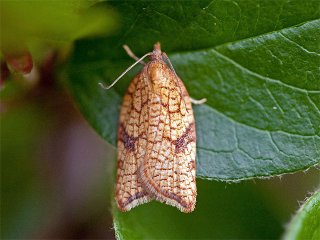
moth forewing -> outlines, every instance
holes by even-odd
[[[183,212],[192,212],[195,207],[197,191],[195,174],[196,166],[196,141],[195,126],[191,102],[185,87],[174,71],[163,61],[159,43],[156,43],[150,57],[150,61],[146,64],[141,72],[132,80],[124,97],[120,115],[118,135],[118,162],[116,192],[116,201],[120,210],[127,211],[136,206],[154,199],[176,207]]]

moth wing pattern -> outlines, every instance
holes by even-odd
[[[141,92],[136,89],[140,89],[143,82],[141,79],[142,75],[138,74],[131,82],[124,97],[119,119],[118,136],[117,149],[118,147],[118,158],[117,175],[116,192],[115,196],[118,207],[121,211],[127,211],[136,206],[148,202],[152,199],[147,191],[142,186],[141,181],[137,174],[138,172],[138,167],[143,163],[144,155],[143,150],[146,146],[146,132],[139,126],[141,125],[140,120],[142,121],[147,113],[146,109],[141,109]]]
[[[192,212],[195,207],[197,191],[196,190],[195,162],[196,148],[196,137],[193,113],[190,99],[185,87],[182,82],[176,75],[165,63],[161,62],[151,63],[149,67],[150,74],[146,76],[152,78],[147,81],[153,83],[153,89],[149,93],[148,101],[149,109],[147,144],[146,149],[147,153],[143,163],[139,169],[139,173],[144,186],[150,193],[157,200],[176,207],[183,212]]]

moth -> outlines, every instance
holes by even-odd
[[[127,46],[124,46],[127,53],[137,61],[107,88],[111,87],[128,71],[139,62],[145,65],[139,74],[135,76],[125,93],[120,113],[117,144],[118,158],[115,197],[118,208],[122,211],[127,211],[141,204],[154,200],[159,201],[178,208],[182,212],[189,213],[195,209],[197,192],[196,185],[196,132],[191,100],[183,83],[175,72],[169,59],[165,53],[161,51],[160,43],[156,43],[152,52],[145,54],[142,58],[138,59]],[[150,61],[146,64],[141,60],[149,55]]]

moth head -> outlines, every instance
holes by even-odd
[[[153,60],[162,60],[162,56],[161,47],[159,42],[158,42],[154,44],[154,48],[152,53],[150,57],[152,61]]]

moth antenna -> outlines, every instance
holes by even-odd
[[[169,58],[165,52],[162,52],[162,56],[166,59],[170,66],[170,67],[173,71],[177,79],[178,79],[178,77],[175,71],[175,69],[174,69],[172,64]]]
[[[170,67],[173,71],[175,75],[177,80],[179,79],[179,78],[176,73],[171,62],[169,58],[165,52],[162,52],[162,56],[166,59],[170,66]],[[182,91],[180,85],[178,86],[179,88],[179,93],[182,100],[183,101],[186,108],[186,111],[189,112],[187,108],[187,105],[185,101],[183,96],[182,95]]]
[[[139,61],[139,59],[132,51],[128,46],[129,45],[123,45],[123,47],[127,54],[132,58],[137,61],[138,61],[142,64],[145,65],[145,62],[141,60],[142,61]]]
[[[99,84],[103,89],[107,90],[114,86],[122,77],[136,65],[142,60],[146,57],[152,54],[152,52],[148,52],[150,53],[147,53],[142,57],[139,59],[133,64],[129,67],[115,80],[113,82],[111,85],[107,86],[100,82]]]

